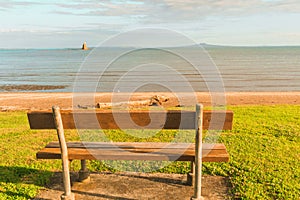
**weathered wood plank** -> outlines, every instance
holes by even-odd
[[[195,147],[193,144],[181,143],[178,144],[174,143],[168,144],[166,148],[159,148],[167,145],[163,143],[158,143],[156,146],[147,148],[148,144],[145,146],[146,143],[119,143],[112,145],[107,145],[107,143],[102,144],[90,143],[82,144],[84,143],[68,143],[68,155],[69,159],[90,160],[161,160],[172,161],[176,160],[181,161],[194,161],[195,155]],[[226,150],[226,147],[222,144],[203,144],[203,159],[202,157],[203,162],[228,162],[229,158],[229,154]],[[37,153],[37,159],[61,159],[60,149],[57,147],[58,143],[50,143],[48,146]],[[85,144],[88,148],[83,148]]]
[[[61,112],[64,129],[163,129],[195,129],[195,111],[169,111],[165,112],[159,111],[132,111],[129,113],[122,111],[116,111],[78,112],[65,111]],[[231,130],[233,121],[233,111],[204,111],[203,116],[203,129],[205,130],[209,129],[218,130]],[[31,130],[32,129],[55,129],[54,121],[51,112],[30,112],[27,114]]]
[[[76,141],[74,142],[67,142],[67,147],[70,148],[119,148],[124,148],[124,149],[128,148],[133,149],[133,148],[137,149],[141,148],[162,149],[162,148],[175,149],[179,148],[183,149],[194,149],[196,144],[192,143],[174,143],[154,142],[84,142]],[[225,149],[225,148],[224,144],[216,143],[218,144],[203,143],[202,146],[203,149]],[[59,148],[59,143],[53,141],[46,145],[47,148]]]

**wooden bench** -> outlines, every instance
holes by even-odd
[[[56,129],[58,136],[58,142],[51,142],[36,154],[38,159],[62,159],[63,172],[64,193],[60,199],[75,199],[71,189],[69,170],[69,164],[70,160],[81,160],[81,168],[79,172],[80,179],[84,179],[88,177],[88,171],[86,167],[86,160],[144,160],[167,161],[191,161],[191,173],[188,177],[188,181],[194,185],[194,195],[191,199],[201,199],[201,175],[202,162],[229,162],[229,155],[224,144],[202,144],[202,130],[208,129],[219,130],[228,130],[232,129],[233,111],[203,111],[202,105],[196,104],[196,111],[132,111],[128,112],[124,111],[62,111],[57,107],[53,107],[51,112],[28,112],[28,118],[31,129]],[[64,129],[161,129],[195,129],[195,143],[168,143],[126,142],[86,142],[82,141],[76,142],[66,142],[64,134]]]

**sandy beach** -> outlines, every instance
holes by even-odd
[[[73,93],[12,93],[0,93],[0,111],[17,110],[44,110],[51,109],[52,105],[57,105],[64,109],[72,109],[73,105]],[[229,92],[225,94],[226,101],[226,105],[269,105],[300,104],[300,92]],[[168,101],[163,103],[163,106],[168,107],[181,105],[178,99],[173,93],[135,93],[130,96],[130,101],[140,101],[147,100],[156,95],[167,97]],[[89,102],[84,100],[87,95],[83,95],[79,102],[74,103],[75,108],[77,105],[84,106],[94,106],[92,104],[112,102],[112,93],[96,93],[95,96],[94,102],[88,103]],[[183,106],[188,106],[189,99],[192,97],[197,96],[198,102],[202,103],[206,106],[212,105],[212,99],[209,93],[201,93],[191,94],[182,94],[182,98],[185,103]],[[122,96],[122,93],[117,93],[116,96]]]

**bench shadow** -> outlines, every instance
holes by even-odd
[[[155,190],[160,191],[160,189],[155,186],[166,188],[164,184],[168,185],[167,189],[165,194],[171,194],[167,192],[174,191],[175,190],[184,192],[181,197],[186,197],[193,194],[193,187],[187,184],[186,179],[186,174],[178,175],[180,174],[170,174],[158,173],[153,174],[141,173],[116,172],[116,173],[105,172],[95,173],[94,171],[91,175],[92,182],[83,183],[79,183],[79,187],[74,187],[72,191],[80,195],[84,195],[87,197],[89,196],[93,198],[96,197],[108,199],[117,199],[132,200],[129,198],[134,198],[135,195],[131,196],[132,195],[127,196],[129,190],[135,190],[136,186],[128,190],[127,185],[136,184],[143,184],[142,189],[144,185],[145,186],[150,185],[150,188],[153,188],[152,195]],[[220,194],[222,198],[231,196],[230,191],[232,187],[228,177],[209,176],[205,176],[203,180],[203,186],[202,190],[203,194],[210,199],[220,199]],[[113,190],[119,191],[124,188],[124,194],[126,194],[127,198],[110,195],[114,193],[109,193],[99,190],[95,189],[89,190],[91,188],[95,188],[100,182],[99,188],[103,188],[103,184],[118,184],[119,187],[111,186],[115,188]],[[181,195],[180,193],[176,193],[176,195]],[[107,187],[110,191],[110,186]],[[149,189],[144,192],[149,192]],[[103,181],[101,184],[101,178]],[[189,194],[186,196],[184,195]]]
[[[141,173],[119,172],[114,173],[108,172],[101,172],[99,173],[95,172],[91,172],[91,181],[81,183],[79,182],[73,183],[72,192],[78,195],[83,195],[87,197],[96,198],[112,199],[129,200],[137,199],[133,197],[128,197],[129,191],[134,190],[135,187],[128,189],[127,184],[130,185],[133,183],[137,184],[141,183],[145,183],[153,186],[155,184],[150,182],[166,184],[175,188],[179,188],[183,186],[187,186],[185,179],[183,180],[184,175],[173,178],[171,174],[158,173],[154,175],[150,173],[145,173],[139,174]],[[112,186],[116,191],[120,192],[120,188],[127,197],[122,196],[124,195],[115,196],[116,194],[111,193],[102,191],[101,188],[103,189],[103,184],[107,184],[110,191]],[[118,187],[113,186],[117,181]],[[147,183],[142,180],[151,181]],[[171,177],[165,177],[169,175]],[[101,182],[101,178],[103,181],[105,182]]]
[[[63,190],[62,176],[62,172],[53,172],[53,174],[50,178],[50,180],[48,184],[47,185],[43,185],[43,187],[47,188],[47,190],[52,190],[52,193],[56,193],[56,194],[52,196],[56,196],[58,198],[63,193],[64,189]],[[72,191],[74,194],[83,195],[87,197],[97,198],[102,198],[116,200],[134,200],[134,199],[115,196],[104,194],[88,192],[74,189],[72,189]],[[74,171],[70,172],[70,175],[72,187],[74,186],[74,184],[78,183],[78,172],[72,172]],[[44,194],[43,194],[35,197],[33,200],[51,200],[52,198],[43,197],[46,195]],[[98,173],[92,173],[95,174],[100,174]]]
[[[93,193],[89,192],[80,191],[76,190],[72,190],[73,193],[83,195],[96,197],[109,199],[116,200],[137,200],[135,199],[129,198],[125,198],[121,197],[108,195],[102,194]]]
[[[161,183],[165,183],[170,185],[177,186],[175,185],[182,186],[187,186],[186,174],[185,174],[181,176],[185,176],[184,180],[182,179],[180,179],[180,180],[173,177],[163,177],[163,175],[167,175],[162,173],[157,173],[158,176],[151,176],[152,175],[154,174],[149,173],[150,176],[147,176],[140,174],[142,175],[128,174],[117,174],[119,173],[115,174],[118,176],[122,176],[130,178],[130,177],[140,179],[144,179],[149,181]],[[171,176],[171,174],[166,174],[169,175]],[[162,176],[159,176],[160,175]]]

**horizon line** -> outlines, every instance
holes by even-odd
[[[218,44],[200,43],[196,43],[198,44],[190,45],[175,46],[163,47],[152,47],[155,48],[169,48],[188,47],[198,46],[207,47],[240,47],[249,48],[268,47],[300,47],[300,44],[294,45],[222,45]],[[47,50],[63,49],[78,50],[82,50],[80,46],[80,44],[78,48],[76,47],[33,47],[27,48],[21,47],[5,48],[1,48],[0,46],[0,50],[44,50],[49,49]],[[106,48],[142,48],[144,47],[126,46],[100,46]],[[89,46],[89,49],[99,48],[98,47],[94,46]]]

